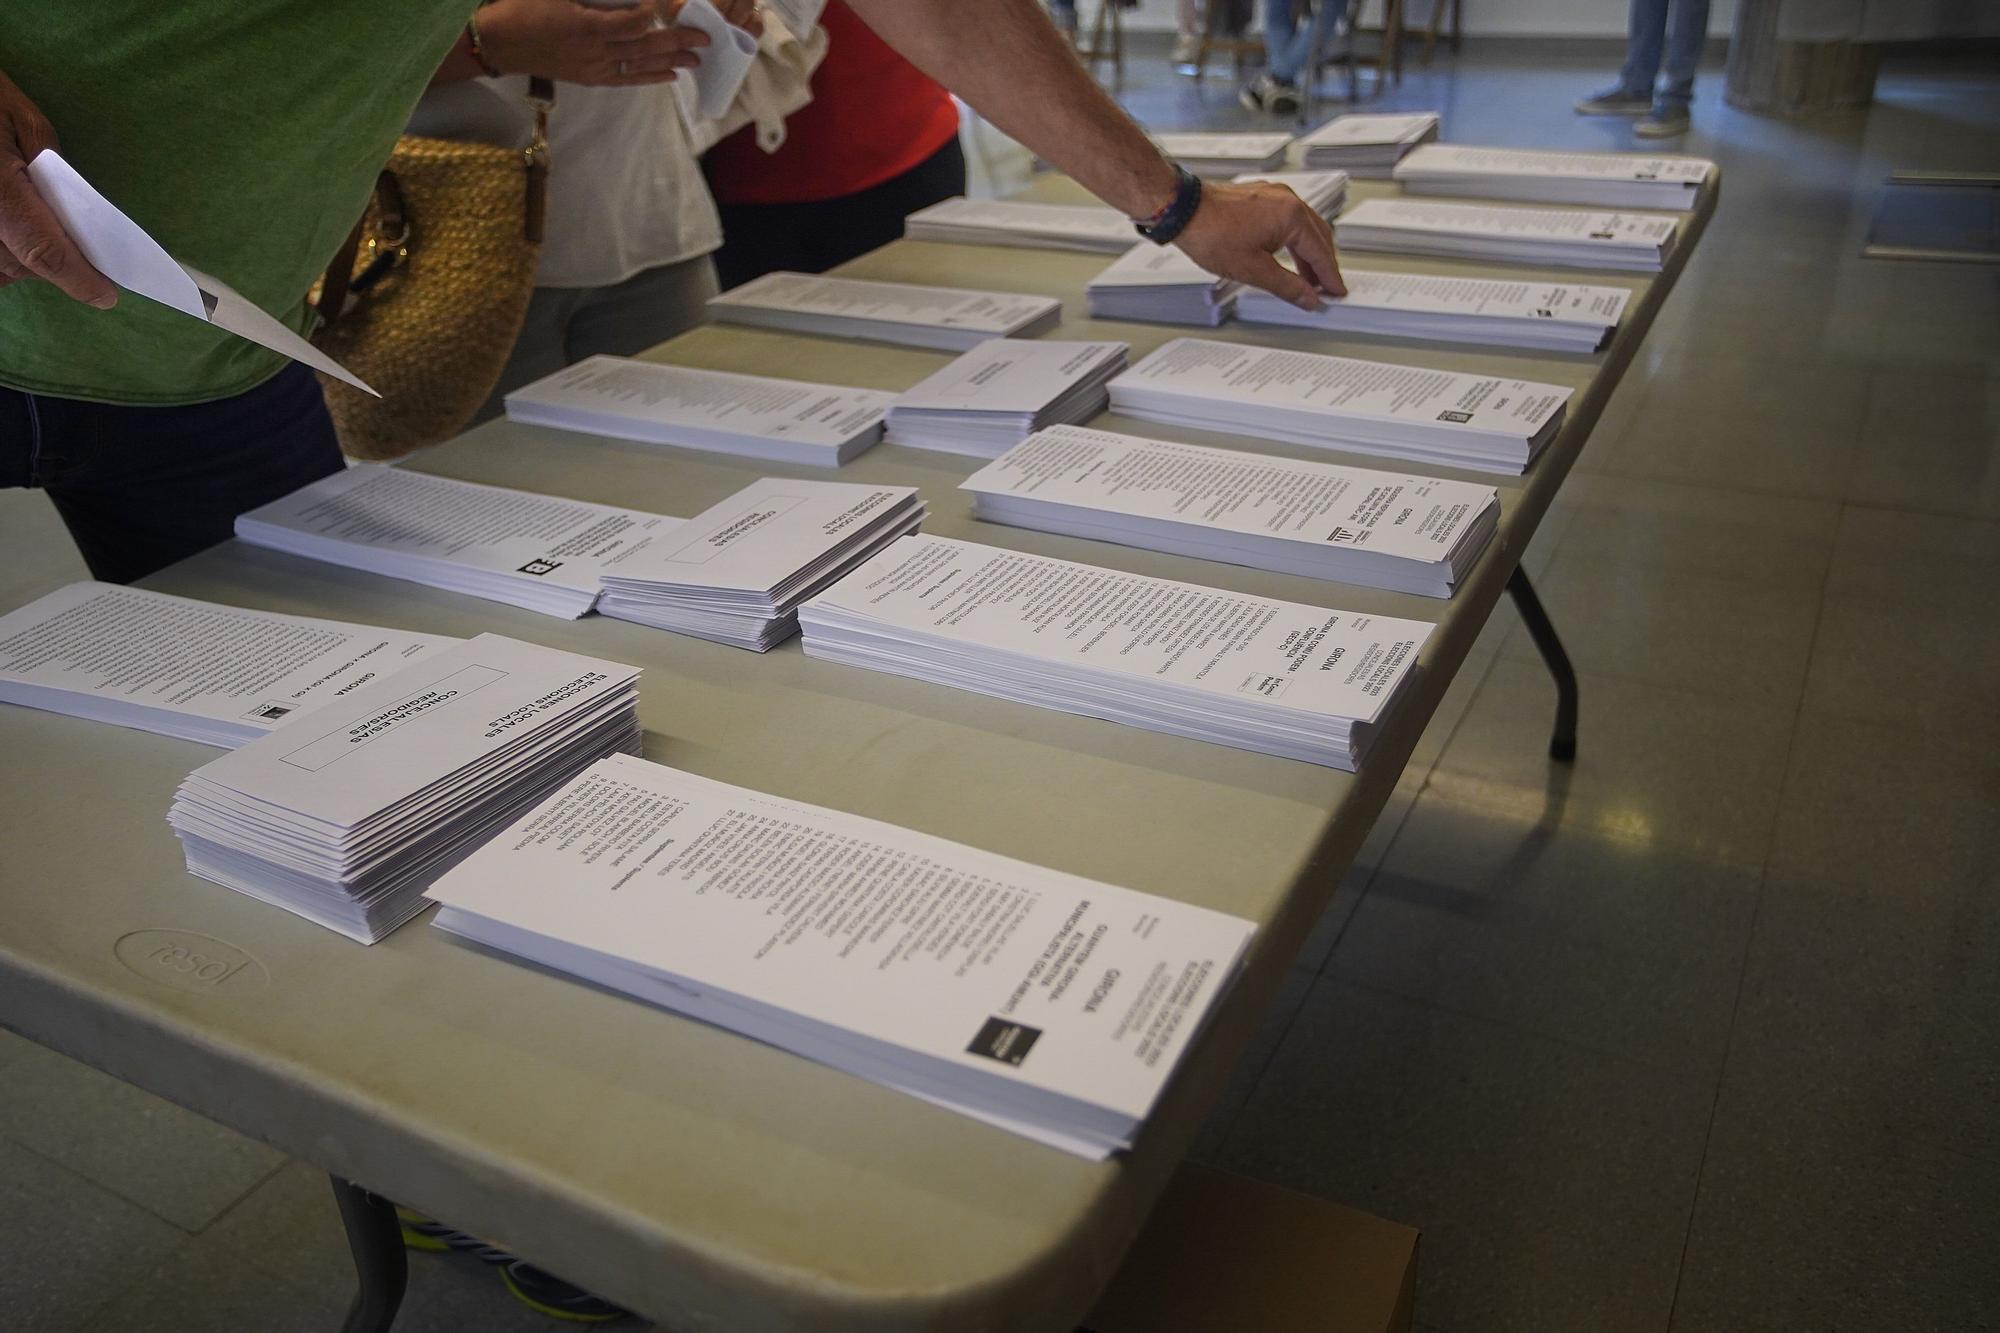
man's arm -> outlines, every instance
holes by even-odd
[[[884,40],[1011,135],[1131,218],[1150,217],[1174,197],[1176,172],[1145,135],[1090,78],[1034,0],[852,0],[851,6]],[[1328,223],[1283,186],[1207,184],[1199,208],[1177,242],[1192,258],[1219,276],[1246,281],[1309,309],[1319,304],[1316,290],[1344,294]],[[1288,273],[1272,256],[1279,249],[1291,250],[1301,273]]]

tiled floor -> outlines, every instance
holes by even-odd
[[[1855,257],[1876,185],[1891,166],[1994,169],[2000,162],[2000,83],[1970,66],[1891,64],[1873,111],[1792,124],[1729,112],[1708,77],[1685,148],[1723,161],[1728,187],[1714,226],[1528,561],[1583,673],[1582,753],[1569,771],[1542,758],[1552,692],[1528,642],[1504,618],[1490,631],[1202,1141],[1208,1159],[1423,1227],[1419,1322],[1432,1333],[1514,1330],[1974,1330],[2000,1327],[2000,462],[2000,273],[1873,264]],[[350,1278],[325,1180],[268,1150],[0,1032],[0,1326],[40,1330],[333,1328]],[[1499,143],[1626,147],[1626,129],[1567,112],[1601,68],[1489,50],[1411,72],[1386,106],[1445,108],[1451,138]],[[478,1265],[417,1257],[403,1329],[549,1328],[511,1303]],[[1226,78],[1195,87],[1152,56],[1134,59],[1125,99],[1156,127],[1245,125]],[[72,559],[39,498],[0,492],[9,544],[57,565]]]

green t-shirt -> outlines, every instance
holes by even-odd
[[[303,298],[360,216],[380,169],[423,89],[466,21],[475,0],[0,0],[0,67],[52,122],[65,160],[180,260],[217,277],[300,332],[308,327]],[[52,395],[128,404],[179,404],[224,398],[256,386],[286,364],[280,355],[128,292],[110,312],[83,306],[45,283],[29,281],[0,288],[0,384]]]

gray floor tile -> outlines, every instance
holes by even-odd
[[[15,1063],[0,1084],[0,1132],[188,1231],[199,1231],[284,1161],[281,1153],[118,1080],[51,1051],[37,1049]]]
[[[1867,402],[1869,380],[1846,369],[1773,363],[1748,347],[1705,337],[1676,340],[1648,340],[1641,350],[1635,369],[1643,367],[1653,408],[1647,422],[1671,432],[1677,420],[1691,413],[1696,420],[1712,416],[1734,422],[1739,442],[1747,450],[1767,426],[1782,440],[1802,442],[1837,439],[1839,430],[1853,431]],[[1706,485],[1728,484],[1728,475],[1706,476]],[[1698,297],[1691,310],[1698,318],[1706,308],[1706,301]]]
[[[1570,823],[1558,792],[1538,818],[1456,805],[1429,795],[1419,800],[1328,963],[1327,974],[1618,1054],[1664,1070],[1712,1078],[1720,1072],[1756,896],[1755,868],[1708,862],[1623,838],[1588,821]]]
[[[1426,1320],[1459,1330],[1659,1330],[1667,1317],[1712,1097],[1707,1084],[1324,978],[1313,989],[1231,1135],[1221,1160],[1226,1167],[1343,1202],[1424,1230],[1418,1305]]]
[[[285,1284],[307,1290],[340,1290],[351,1294],[356,1276],[326,1173],[298,1160],[288,1161],[202,1233],[205,1239],[252,1265],[260,1267]]]
[[[2000,325],[2000,274],[1988,269],[1952,272],[1958,266],[1937,264],[1877,264],[1865,271],[1865,281],[1846,285],[1852,298],[1842,316],[1873,336],[1875,358],[1885,369],[1980,376],[2000,375],[2000,340],[1993,333]],[[1862,294],[1872,290],[1873,300]]]
[[[1743,996],[1724,1078],[1744,1106],[1777,1120],[1802,1105],[1849,1125],[2000,1162],[2000,892],[2000,760],[1987,745],[1938,739],[1917,748],[1897,729],[1808,716],[1801,724],[1746,969]]]
[[[354,1291],[354,1272],[326,1174],[304,1163],[293,1160],[204,1234],[216,1248],[269,1275],[274,1284],[307,1293],[315,1302],[344,1307]],[[505,1290],[494,1270],[467,1255],[409,1254],[409,1280],[405,1300],[395,1324],[396,1333],[546,1333],[559,1325],[517,1303]]]
[[[9,1328],[58,1331],[77,1328],[92,1311],[139,1280],[143,1274],[185,1240],[183,1232],[70,1171],[5,1140],[0,1140],[0,1236],[6,1237],[6,1263],[0,1266],[0,1309]]]
[[[0,1029],[0,1069],[33,1052],[41,1049],[37,1043],[5,1029]]]
[[[1582,673],[1578,756],[1572,765],[1553,764],[1546,753],[1556,691],[1540,664],[1501,659],[1493,669],[1430,776],[1430,790],[1449,800],[1534,822],[1554,799],[1565,803],[1565,820],[1632,845],[1653,847],[1658,854],[1751,867],[1762,863],[1778,801],[1792,716],[1753,702]]]
[[[2000,734],[2000,522],[1850,506],[1844,510],[1805,694],[1805,708],[1856,718],[1873,718],[1935,733]]]
[[[34,491],[0,488],[0,531],[7,535],[8,558],[0,568],[0,609],[9,610],[67,583],[89,578],[88,571],[47,497]]]
[[[1213,1160],[1223,1151],[1230,1129],[1248,1101],[1312,987],[1316,975],[1310,970],[1299,966],[1288,973],[1275,1000],[1235,1067],[1231,1078],[1192,1147],[1190,1155],[1201,1161]]]
[[[411,1256],[409,1289],[395,1326],[395,1333],[461,1333],[475,1329],[483,1333],[543,1333],[575,1326],[559,1323],[523,1305],[507,1293],[496,1270],[465,1254],[427,1254]],[[611,1326],[623,1330],[642,1327],[636,1320]]]
[[[1779,706],[1795,703],[1803,687],[1818,613],[1818,593],[1830,556],[1839,510],[1834,502],[1594,475],[1577,479],[1579,502],[1559,552],[1537,585],[1557,627],[1571,627],[1564,640],[1579,668],[1655,683],[1733,694]],[[1504,652],[1517,660],[1535,660],[1536,648],[1525,634],[1509,637]]]
[[[1900,369],[1878,371],[1873,378],[1862,440],[1848,483],[1847,499],[1857,504],[1899,507],[1991,518],[2000,517],[2000,377],[1969,377],[1919,373]]]
[[[84,1333],[275,1333],[322,1333],[339,1327],[347,1306],[348,1293],[297,1287],[243,1262],[238,1256],[206,1239],[193,1237],[148,1272],[129,1289],[96,1312],[84,1328]]]
[[[1739,397],[1754,399],[1762,395],[1734,395],[1717,390],[1703,373],[1688,372],[1687,382],[1655,380],[1649,387],[1646,413],[1626,431],[1602,443],[1592,470],[1624,475],[1836,499],[1843,494],[1859,435],[1858,417],[1816,419],[1774,407],[1761,410],[1738,401]],[[1814,389],[1802,386],[1795,390],[1803,400],[1812,398]]]
[[[1672,1326],[1673,1333],[1751,1333],[1830,1330],[1834,1333],[1974,1333],[1995,1328],[2000,1294],[2000,1166],[1823,1119],[1809,1106],[1794,1106],[1775,1118],[1724,1091],[1702,1176]]]

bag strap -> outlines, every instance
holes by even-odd
[[[366,226],[366,210],[358,219],[325,271],[315,309],[322,328],[329,328],[336,322],[344,309],[350,285],[354,262],[362,242]]]
[[[546,76],[531,76],[528,88],[528,99],[534,110],[534,125],[529,144],[523,153],[526,178],[524,237],[528,242],[539,245],[543,241],[549,161],[547,134],[548,118],[555,101],[555,84]]]

